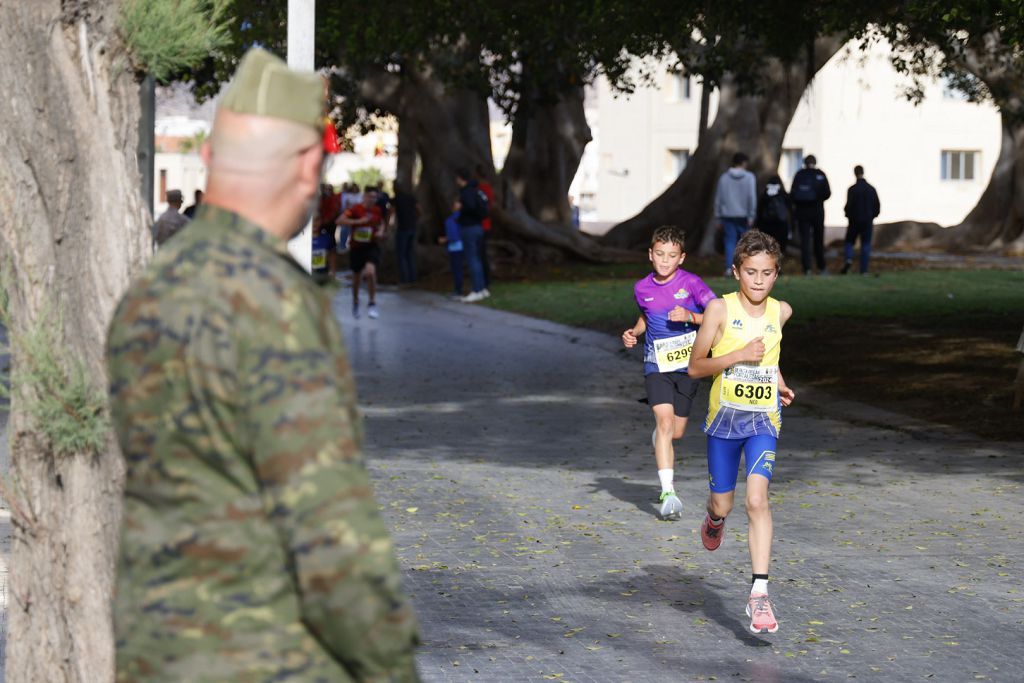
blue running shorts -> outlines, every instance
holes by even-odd
[[[707,455],[709,478],[709,487],[712,492],[723,493],[733,491],[736,487],[741,452],[745,454],[746,474],[748,478],[754,473],[772,479],[778,438],[768,435],[756,435],[739,439],[725,439],[708,435]]]

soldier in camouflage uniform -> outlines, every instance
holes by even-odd
[[[123,530],[114,609],[118,681],[415,681],[416,622],[400,584],[400,573],[362,461],[353,380],[328,297],[290,257],[285,243],[303,226],[320,184],[323,86],[317,75],[296,73],[266,51],[253,50],[245,58],[219,107],[210,142],[202,153],[210,168],[207,196],[189,229],[165,246],[119,305],[110,328],[107,348],[112,414],[127,466]]]

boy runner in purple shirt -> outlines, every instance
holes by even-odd
[[[663,519],[674,520],[681,516],[682,505],[674,490],[674,455],[673,440],[683,436],[699,381],[691,378],[687,371],[693,342],[706,305],[717,295],[697,276],[680,268],[685,256],[683,231],[675,226],[663,226],[653,232],[649,256],[655,271],[635,284],[634,294],[641,313],[635,325],[623,333],[622,338],[625,348],[632,348],[641,334],[645,334],[644,349],[644,369],[647,398],[656,418],[656,427],[652,437],[661,488],[660,514]]]

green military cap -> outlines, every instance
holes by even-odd
[[[218,106],[237,113],[285,119],[322,130],[324,126],[325,106],[325,89],[322,77],[314,72],[302,72],[291,69],[280,58],[261,48],[252,48],[245,54],[233,79]]]

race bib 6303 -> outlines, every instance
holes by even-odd
[[[720,399],[721,405],[752,412],[767,412],[775,410],[778,405],[778,366],[764,367],[738,364],[724,370],[722,375]]]

